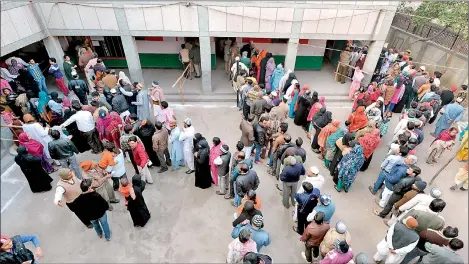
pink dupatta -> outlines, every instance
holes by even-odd
[[[222,141],[221,142],[218,146],[213,146],[210,150],[209,160],[210,170],[212,175],[212,179],[215,185],[218,185],[218,167],[214,164],[214,160],[221,155],[221,147],[226,143]]]

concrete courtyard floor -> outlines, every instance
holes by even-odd
[[[233,214],[236,210],[228,201],[215,194],[216,186],[203,190],[194,187],[194,174],[187,176],[183,170],[158,174],[156,168],[150,169],[155,183],[147,186],[143,194],[152,217],[144,228],[134,228],[129,214],[125,208],[120,193],[121,203],[114,205],[114,211],[107,213],[112,232],[112,240],[108,242],[98,238],[94,230],[86,228],[68,208],[61,208],[53,205],[54,191],[37,194],[32,194],[20,169],[15,165],[1,176],[2,205],[1,226],[2,234],[10,235],[23,234],[33,234],[39,237],[45,256],[40,263],[154,263],[161,262],[184,263],[224,263],[231,237]],[[398,121],[396,115],[390,126],[390,131],[384,138],[368,170],[359,174],[349,193],[337,193],[333,187],[333,181],[319,159],[310,149],[306,140],[304,146],[308,154],[305,167],[316,165],[326,180],[322,193],[330,194],[336,205],[336,212],[332,219],[332,226],[340,219],[345,222],[352,236],[351,246],[354,253],[365,252],[371,261],[377,244],[385,235],[387,228],[379,217],[372,213],[377,206],[367,188],[377,178],[380,164],[387,150],[386,143],[391,139],[393,130]],[[304,248],[297,234],[292,230],[291,209],[285,209],[281,203],[281,197],[275,186],[276,180],[267,174],[265,164],[253,166],[260,178],[258,193],[262,200],[262,211],[265,221],[265,230],[270,233],[272,243],[260,251],[270,255],[276,263],[305,263],[299,254]],[[202,133],[209,141],[216,135],[226,142],[232,150],[240,137],[239,124],[241,117],[237,109],[226,104],[217,106],[174,106],[178,121],[190,116],[197,132]],[[433,185],[442,188],[447,207],[443,212],[447,225],[458,226],[461,240],[468,246],[468,201],[467,192],[451,192],[449,188],[458,169],[463,163],[453,161],[441,174]],[[418,147],[419,165],[422,169],[422,176],[427,182],[452,153],[446,152],[436,166],[428,166],[425,162],[425,156],[432,137],[428,134],[433,131],[433,125],[424,128],[426,138],[423,144]],[[330,108],[334,118],[342,121],[347,118],[350,108]],[[290,120],[289,134],[294,138],[301,136],[306,139],[305,133]],[[77,156],[80,161],[91,159],[97,161],[100,157],[87,152]],[[132,165],[126,163],[128,176],[133,176]],[[467,246],[459,253],[468,261]],[[59,177],[55,172],[52,177],[54,187]]]

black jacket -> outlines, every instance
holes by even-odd
[[[118,113],[120,114],[128,110],[129,108],[127,101],[124,96],[125,95],[119,94],[117,95],[115,95],[112,99],[112,109]]]
[[[28,249],[27,249],[22,241],[21,236],[17,235],[12,237],[11,238],[13,246],[12,248],[12,252],[3,252],[5,251],[0,252],[0,263],[11,264],[21,264],[27,261],[31,261],[32,264],[36,263],[34,256],[34,254]]]
[[[69,139],[61,138],[60,139],[54,140],[50,142],[49,141],[48,147],[50,154],[51,158],[54,159],[59,160],[63,159],[68,158],[74,155],[74,153],[78,154],[79,152],[76,146]]]
[[[302,159],[303,164],[306,160],[306,152],[303,148],[296,146],[291,146],[293,147],[289,147],[284,150],[282,156],[281,155],[281,160],[282,164],[284,160],[287,156],[300,156]]]
[[[266,135],[266,131],[264,127],[262,127],[258,122],[254,127],[254,134],[255,142],[260,144],[262,147],[265,143]]]
[[[246,174],[242,175],[242,174],[238,176],[235,183],[236,185],[236,189],[237,193],[240,197],[244,197],[245,194],[251,190],[256,190],[260,184],[259,179],[257,173],[253,170],[249,170]]]
[[[69,80],[68,88],[69,90],[73,90],[75,93],[79,98],[84,97],[86,98],[86,95],[89,94],[89,89],[87,84],[82,80],[71,80],[70,82]]]
[[[404,194],[412,189],[412,185],[417,181],[421,181],[421,178],[418,176],[414,176],[416,177],[405,177],[401,179],[398,183],[393,186],[393,192],[396,194],[400,195],[404,195]]]
[[[290,142],[291,143],[287,143],[280,146],[277,151],[277,158],[280,159],[282,158],[285,151],[289,148],[294,146],[294,144]]]
[[[109,208],[109,205],[103,197],[94,191],[86,193],[82,193],[79,197],[75,199],[74,203],[76,207],[75,208],[75,213],[84,219],[91,220],[96,220],[102,217],[106,212]]]

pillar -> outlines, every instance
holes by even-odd
[[[134,82],[136,81],[144,84],[144,80],[141,67],[138,51],[134,37],[130,33],[123,3],[117,3],[113,4],[114,10],[120,33],[120,35],[127,63],[131,81]]]
[[[60,44],[58,37],[53,36],[49,36],[44,39],[43,40],[44,45],[48,53],[48,56],[51,57],[55,58],[62,72],[63,74],[64,72],[63,66],[64,58],[63,60],[64,53]],[[66,79],[65,75],[64,73],[64,78]]]
[[[211,52],[209,28],[208,12],[208,8],[203,6],[199,6],[198,9],[199,36],[200,51],[201,59],[201,73],[202,89],[203,93],[208,93],[212,92],[211,71]]]
[[[285,63],[284,67],[286,71],[287,70],[289,69],[293,71],[294,71],[296,61],[297,53],[299,46],[299,41],[301,30],[303,18],[304,9],[295,8],[294,11],[291,30],[291,34],[287,45],[287,51],[285,59]]]
[[[377,64],[382,50],[385,42],[384,40],[379,40],[381,41],[373,41],[369,46],[368,53],[363,67],[363,71],[366,73],[363,82],[366,86],[371,80],[372,76]]]

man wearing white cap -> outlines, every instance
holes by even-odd
[[[152,83],[152,87],[148,88],[148,93],[151,99],[154,106],[153,111],[154,111],[154,115],[158,121],[162,122],[165,120],[160,120],[160,117],[162,113],[162,109],[160,105],[161,102],[164,101],[164,97],[163,90],[159,85],[158,81],[154,80]]]
[[[231,73],[234,80],[236,80],[237,74],[244,70],[244,71],[248,73],[249,71],[249,70],[246,65],[245,65],[241,62],[240,61],[240,57],[238,56],[235,57],[235,62],[231,67]]]
[[[183,150],[185,163],[186,163],[189,169],[186,172],[186,174],[190,174],[196,171],[194,169],[193,139],[195,134],[195,130],[192,126],[192,122],[190,118],[186,118],[184,121],[184,127],[181,132],[179,137],[179,141],[183,141]]]

